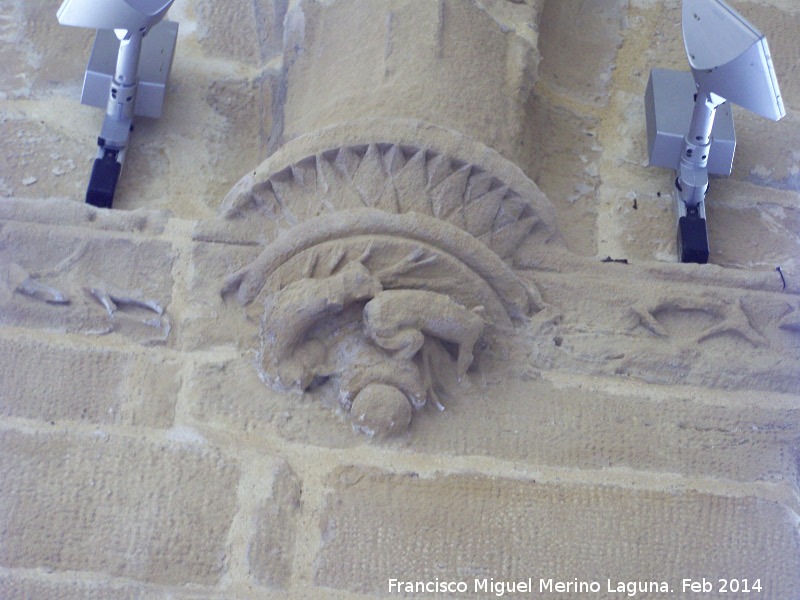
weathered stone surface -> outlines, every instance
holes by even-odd
[[[344,447],[361,445],[364,441],[354,436],[350,428],[343,424],[343,418],[337,415],[314,394],[296,395],[279,393],[266,386],[259,378],[252,362],[247,360],[237,360],[206,364],[199,366],[188,383],[190,403],[188,409],[193,418],[215,427],[232,430],[264,440],[276,435],[285,439],[308,444],[331,447]]]
[[[255,528],[255,533],[250,543],[248,557],[251,572],[258,583],[273,588],[287,588],[291,582],[297,520],[300,507],[301,488],[300,481],[288,467],[284,466],[274,475],[271,498],[263,503],[258,513]]]
[[[180,60],[181,45],[179,43],[162,116],[159,120],[141,119],[132,138],[130,155],[126,160],[126,170],[118,185],[119,207],[126,209],[144,207],[168,209],[178,217],[193,219],[210,216],[216,213],[221,199],[242,175],[257,166],[267,155],[268,137],[272,127],[272,96],[276,78],[275,67],[265,71],[254,72],[221,60],[210,59],[214,69],[204,69],[196,62]],[[90,129],[86,135],[97,135]]]
[[[176,316],[180,322],[177,329],[178,345],[188,350],[226,345],[236,345],[250,341],[250,337],[239,335],[244,325],[241,314],[232,314],[224,307],[218,284],[210,283],[223,281],[230,270],[242,268],[257,257],[262,249],[258,246],[218,243],[205,243],[200,242],[192,244],[191,259],[192,268],[185,284],[187,288],[187,306]],[[199,222],[194,234],[198,237],[203,237],[203,222]],[[253,336],[257,331],[257,323],[251,327]]]
[[[672,190],[674,183],[674,172],[663,169],[663,173],[648,181],[634,187],[617,188],[609,183],[599,189],[596,199],[609,207],[609,211],[596,219],[600,220],[611,221],[620,233],[612,245],[600,244],[605,253],[601,258],[609,257],[634,261],[650,260],[655,257],[666,261],[677,255],[676,223],[674,218],[675,202]],[[718,253],[719,247],[715,245],[715,261],[726,259]],[[648,240],[646,252],[643,247],[642,240]],[[712,227],[717,227],[712,223],[707,223]]]
[[[526,114],[519,152],[521,167],[555,206],[559,226],[571,251],[583,255],[594,255],[596,251],[597,190],[600,184],[599,165],[602,148],[597,141],[598,122],[592,117],[577,114],[568,109],[552,105],[544,98],[531,94],[525,105]]]
[[[195,230],[195,237],[210,241],[265,244],[263,252],[250,265],[229,274],[220,288],[229,305],[241,304],[251,323],[261,323],[256,351],[261,378],[278,390],[324,388],[347,410],[357,394],[370,383],[389,384],[404,393],[413,406],[438,402],[435,395],[446,379],[465,375],[483,333],[508,328],[542,306],[535,288],[524,285],[508,266],[520,248],[535,245],[534,239],[561,248],[553,207],[515,165],[483,145],[417,121],[393,121],[395,132],[416,140],[424,130],[439,138],[432,144],[383,141],[379,120],[359,122],[361,128],[344,126],[297,138],[241,180],[225,199],[217,232],[207,221]],[[442,343],[458,347],[455,364]],[[306,147],[310,153],[293,162],[297,153]],[[252,334],[241,324],[241,340]],[[353,136],[361,136],[363,143],[354,143]]]
[[[43,340],[2,338],[0,342],[0,416],[22,417],[46,421],[65,420],[101,424],[124,424],[138,426],[166,428],[172,425],[176,397],[181,384],[180,363],[154,354],[138,354],[113,348],[67,344],[64,340],[48,339]]]
[[[786,191],[785,196],[791,197],[790,206],[795,207],[800,186],[800,153],[794,145],[787,146],[784,141],[788,139],[798,139],[800,135],[800,115],[789,108],[789,113],[776,124],[771,122],[756,114],[740,110],[735,113],[736,138],[737,144],[731,178],[713,182],[712,190],[717,193],[718,184],[731,183],[742,181],[753,183],[760,187],[754,189],[746,185],[735,186],[740,196],[746,196],[748,206],[757,206],[761,202],[771,202],[771,190],[762,188],[773,188]],[[726,194],[715,193],[714,197],[717,203],[729,201]],[[775,233],[776,240],[782,240],[787,237],[785,233]],[[735,196],[731,203],[736,203]]]
[[[38,199],[53,197],[83,199],[91,167],[89,160],[92,156],[91,139],[81,139],[79,129],[83,118],[88,118],[88,108],[78,105],[72,109],[69,119],[61,123],[45,123],[44,119],[10,107],[0,111],[0,134],[3,140],[3,151],[0,155],[0,198],[13,197],[16,205],[20,204],[15,199],[34,198]],[[68,100],[57,97],[50,100],[53,107],[66,108]],[[4,215],[9,211],[5,205],[2,210]]]
[[[222,4],[208,0],[200,0],[195,4],[198,18],[198,38],[204,51],[215,57],[232,58],[249,64],[262,65],[279,54],[282,48],[283,22],[289,0],[233,0]]]
[[[5,199],[0,204],[0,219],[25,223],[32,223],[43,225],[73,226],[87,228],[93,231],[105,231],[125,233],[136,233],[156,235],[164,233],[169,214],[165,211],[142,209],[127,211],[110,211],[99,209],[87,204],[59,199],[37,197],[32,199],[14,197]]]
[[[798,478],[798,467],[791,449],[800,439],[800,404],[792,402],[794,396],[769,396],[760,403],[748,402],[746,393],[728,393],[699,398],[695,389],[663,391],[657,394],[647,386],[630,379],[614,392],[604,391],[614,380],[596,381],[563,374],[557,387],[533,370],[509,371],[498,365],[482,365],[483,377],[474,377],[455,394],[441,398],[446,410],[413,420],[408,447],[422,454],[482,455],[534,464],[583,469],[627,468],[638,471],[655,471],[690,477],[718,477],[728,480],[778,482]],[[555,345],[551,338],[541,343]]]
[[[274,88],[276,84],[276,76],[271,73],[264,73],[257,77],[250,79],[238,79],[218,78],[211,82],[205,98],[206,103],[225,121],[219,137],[219,156],[214,158],[223,163],[226,174],[235,170],[242,172],[249,167],[256,165],[258,160],[265,158],[273,119],[272,110]],[[239,140],[242,130],[249,133],[246,139]]]
[[[0,500],[0,528],[3,532],[0,565],[7,567],[45,568],[60,571],[91,571],[161,584],[215,584],[225,570],[226,537],[236,505],[237,466],[213,449],[142,441],[111,436],[100,430],[83,437],[61,434],[26,434],[4,429],[0,434],[0,476],[4,484]]]
[[[539,47],[542,57],[538,73],[548,84],[578,100],[587,104],[604,105],[608,99],[608,90],[617,50],[623,41],[619,33],[626,27],[627,0],[546,0],[541,15],[539,26]]]
[[[666,390],[654,397],[645,385],[626,377],[627,386],[612,393],[602,389],[613,380],[587,388],[590,378],[559,386],[542,379],[542,373],[531,367],[504,367],[502,354],[493,362],[481,365],[480,372],[441,397],[445,411],[429,409],[413,418],[408,436],[382,445],[399,445],[424,457],[441,455],[488,456],[533,464],[586,469],[620,468],[671,473],[691,477],[716,477],[740,481],[784,481],[798,476],[797,464],[790,449],[800,438],[800,407],[792,406],[791,397],[769,396],[761,402],[748,401],[746,391],[697,399],[695,390],[687,386],[684,391]],[[191,416],[214,427],[231,428],[261,440],[273,435],[318,447],[339,448],[364,444],[314,393],[300,397],[273,392],[259,380],[252,365],[245,361],[201,366],[190,381]],[[531,358],[518,348],[511,351],[514,356]],[[549,337],[541,341],[542,348],[556,343]]]
[[[709,240],[716,263],[727,267],[740,268],[757,265],[766,270],[774,271],[776,266],[780,266],[788,273],[796,272],[800,264],[800,210],[797,203],[798,193],[789,189],[776,189],[771,186],[780,182],[762,180],[758,184],[728,180],[713,181],[713,188],[709,190],[707,211]],[[782,289],[780,277],[775,271],[777,288]]]
[[[0,596],[5,600],[22,600],[27,599],[50,600],[144,600],[155,597],[148,595],[141,586],[134,584],[122,584],[116,585],[98,582],[82,581],[63,582],[45,581],[30,577],[24,577],[12,574],[0,574]]]
[[[467,384],[442,397],[447,411],[416,420],[410,434],[414,448],[427,453],[478,453],[553,465],[577,464],[584,468],[628,467],[741,480],[777,480],[796,476],[796,466],[788,450],[798,437],[796,406],[779,395],[797,393],[799,365],[793,357],[798,338],[792,322],[792,298],[758,291],[768,283],[752,281],[753,290],[745,290],[746,277],[732,290],[723,286],[733,282],[724,269],[703,271],[716,287],[707,286],[702,299],[686,294],[684,285],[660,284],[654,268],[647,276],[635,265],[595,264],[591,268],[601,276],[591,284],[593,296],[584,293],[586,282],[573,286],[574,276],[535,275],[551,308],[533,321],[508,349],[498,349],[496,361],[485,359]],[[291,439],[305,439],[315,445],[339,447],[343,441],[330,430],[338,426],[290,395],[281,409],[279,398],[260,404],[256,377],[243,378],[225,370],[207,369],[197,410],[204,420],[213,421],[224,415],[224,421],[253,431],[278,428]],[[623,372],[633,391],[610,395],[530,382],[552,369],[616,377]],[[648,306],[643,297],[622,283],[649,276],[651,291],[662,291],[663,302]],[[697,403],[691,384],[737,391],[731,404],[722,393]],[[685,389],[666,392],[657,402],[645,391],[648,380],[686,385]],[[778,404],[772,409],[761,391],[748,400],[748,390],[775,391]],[[238,398],[232,390],[250,380],[253,390]],[[512,370],[502,367],[509,357],[522,362]],[[720,346],[737,348],[736,355],[720,354]],[[773,364],[755,367],[766,356],[773,356]],[[560,315],[549,325],[547,313]],[[249,366],[242,362],[235,371],[244,372]],[[584,418],[590,405],[592,418]],[[630,353],[633,344],[641,349]]]
[[[413,211],[445,221],[471,234],[504,258],[511,257],[529,236],[544,247],[561,245],[562,240],[552,203],[519,167],[489,147],[457,132],[417,120],[364,118],[330,127],[292,140],[239,181],[230,191],[223,202],[220,212],[228,223],[216,241],[262,243],[274,241],[283,231],[321,215],[367,207],[380,209],[391,214],[402,214]],[[251,238],[233,236],[236,224],[241,234],[261,234]],[[215,240],[207,225],[204,239]],[[260,229],[252,230],[252,221],[263,223]]]
[[[55,17],[56,6],[45,0],[3,0],[0,7],[5,17],[0,32],[4,42],[0,48],[0,90],[14,96],[27,97],[34,90],[40,93],[64,86],[79,88],[94,34],[91,30],[61,27]]]
[[[736,111],[738,146],[733,176],[712,182],[708,208],[714,265],[676,265],[672,191],[675,171],[648,167],[642,96],[652,67],[686,70],[678,0],[275,0],[179,0],[169,11],[182,27],[161,120],[138,119],[112,212],[82,204],[103,111],[79,104],[81,81],[94,31],[57,25],[53,0],[0,0],[0,472],[0,598],[175,600],[277,598],[342,600],[389,597],[388,578],[598,578],[670,577],[677,598],[683,576],[762,577],[764,599],[800,597],[796,500],[800,358],[800,251],[797,237],[798,37],[800,6],[793,0],[730,0],[767,35],[789,115],[777,124]],[[263,247],[327,209],[402,207],[445,219],[486,244],[497,197],[480,195],[506,187],[532,204],[539,219],[520,239],[515,228],[498,236],[508,270],[542,293],[508,340],[483,340],[468,373],[438,396],[446,410],[415,412],[407,433],[380,442],[353,435],[351,417],[319,393],[322,377],[305,396],[277,395],[257,377],[252,342],[263,316],[221,298],[219,282],[253,262]],[[283,273],[335,273],[337,239],[324,252],[299,256]],[[465,299],[475,294],[474,282],[441,268]],[[377,469],[345,469],[325,484],[324,477],[344,462]],[[322,236],[334,233],[338,218],[322,219]],[[235,466],[204,440],[224,446]],[[520,216],[513,201],[501,219]],[[433,276],[414,289],[443,283]],[[130,341],[169,345],[146,349]],[[601,264],[607,256],[630,264]]]
[[[307,2],[294,5],[287,15],[286,45],[287,85],[283,133],[287,140],[357,116],[417,119],[469,134],[513,160],[516,149],[524,97],[531,84],[538,57],[530,41],[493,17],[482,5],[462,0],[445,0],[424,3],[384,0],[367,5],[344,1],[332,3]],[[536,6],[517,7],[527,12],[527,18],[519,18],[519,28],[528,29],[536,20]]]
[[[5,600],[186,600],[235,600],[248,597],[229,592],[217,592],[212,589],[194,585],[192,590],[187,590],[185,586],[167,587],[135,583],[123,579],[116,581],[101,577],[93,578],[84,573],[74,573],[72,578],[61,574],[43,573],[39,570],[7,569],[0,568],[0,596]]]
[[[549,484],[472,475],[457,475],[422,478],[415,474],[394,475],[378,470],[343,467],[330,477],[326,508],[320,519],[321,537],[315,580],[319,585],[373,594],[389,594],[389,578],[405,581],[466,581],[474,594],[474,579],[492,578],[497,581],[534,579],[538,593],[538,579],[598,581],[605,593],[608,581],[666,581],[674,593],[680,593],[682,578],[729,577],[760,579],[766,598],[795,597],[800,591],[800,542],[788,507],[748,497],[734,498],[695,492],[677,493],[587,485]],[[562,597],[577,598],[586,594],[567,594]],[[507,596],[526,599],[528,593]]]

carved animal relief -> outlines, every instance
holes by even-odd
[[[229,195],[222,213],[229,220],[260,220],[269,240],[259,258],[229,277],[222,296],[235,298],[260,325],[257,353],[259,373],[264,381],[278,390],[317,394],[352,412],[354,426],[369,434],[394,434],[407,428],[413,410],[430,405],[442,410],[448,394],[476,363],[476,357],[498,331],[510,329],[516,321],[543,307],[538,292],[525,286],[503,259],[509,257],[541,220],[534,207],[503,183],[477,167],[428,150],[387,144],[340,148],[312,156]]]

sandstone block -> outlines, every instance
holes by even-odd
[[[753,498],[733,498],[693,492],[679,494],[601,486],[546,484],[473,475],[438,476],[428,479],[412,474],[396,474],[352,467],[340,469],[331,478],[327,505],[321,517],[321,543],[315,580],[318,585],[367,593],[390,595],[389,581],[465,581],[473,594],[476,580],[508,581],[533,579],[538,593],[539,578],[561,581],[597,581],[605,593],[608,581],[664,581],[678,595],[684,578],[739,578],[760,579],[765,598],[795,597],[800,591],[800,544],[790,512],[785,506]],[[531,594],[518,592],[505,597],[526,598]],[[558,597],[579,598],[587,594],[568,594]],[[445,593],[442,597],[467,597]]]
[[[634,265],[602,264],[598,260],[594,273],[581,281],[573,276],[536,275],[536,280],[548,304],[560,311],[559,324],[551,329],[554,336],[563,339],[560,345],[540,345],[533,359],[538,368],[574,369],[587,374],[625,375],[653,383],[689,385],[730,390],[756,390],[793,394],[800,392],[800,362],[795,351],[798,338],[796,301],[781,291],[781,281],[777,272],[748,289],[736,288],[745,285],[730,272],[705,270],[708,277],[719,275],[717,284],[692,287],[692,283],[661,283],[675,277],[666,265],[655,267],[646,275]],[[652,281],[645,290],[640,286],[644,276]]]
[[[3,339],[0,343],[0,415],[22,417],[46,421],[69,420],[100,424],[125,424],[150,427],[167,428],[172,424],[176,396],[181,384],[180,365],[175,361],[151,354],[140,355],[111,348],[65,345],[55,340]]]
[[[180,322],[179,331],[181,347],[188,349],[205,348],[223,345],[234,345],[240,343],[246,336],[239,333],[244,325],[240,313],[234,313],[224,306],[221,291],[227,276],[252,261],[262,251],[260,246],[231,243],[199,243],[192,244],[191,258],[193,267],[186,283],[188,290],[188,302],[182,314],[178,315]],[[213,227],[214,221],[199,221],[193,236],[219,241],[220,232]],[[252,336],[258,330],[254,326]]]
[[[626,24],[627,0],[562,0],[557,2],[545,1],[539,24],[539,49],[542,55],[539,71],[540,76],[551,86],[586,104],[605,105],[608,100],[608,90],[617,51],[622,42],[621,34]]]
[[[504,365],[504,358],[482,359],[478,372],[440,397],[445,411],[425,410],[414,413],[408,437],[392,443],[409,444],[412,451],[427,455],[483,455],[533,464],[594,469],[625,467],[694,476],[710,476],[739,481],[781,481],[797,476],[797,465],[791,450],[799,436],[800,413],[784,403],[770,406],[773,401],[753,402],[745,390],[730,398],[720,391],[715,401],[706,390],[698,400],[698,389],[688,386],[673,388],[654,397],[631,381],[629,391],[602,389],[614,381],[610,379],[588,388],[580,382],[558,388],[529,366],[535,362],[522,342],[508,352],[528,366]],[[258,379],[255,365],[246,359],[199,366],[189,381],[190,414],[197,420],[265,438],[273,435],[321,447],[339,448],[365,444],[364,439],[354,436],[347,422],[331,412],[315,392],[302,396],[275,392]],[[539,362],[547,344],[560,351],[550,337],[540,343]],[[352,424],[358,426],[358,415],[351,413]]]
[[[3,11],[7,18],[3,25],[3,35],[6,42],[0,50],[0,60],[4,67],[0,77],[0,91],[26,97],[31,90],[40,92],[60,83],[74,86],[79,89],[95,32],[84,29],[61,27],[55,17],[56,7],[52,3],[40,0],[28,1],[11,1],[3,2]]]
[[[4,305],[0,318],[2,324],[75,332],[98,334],[116,332],[136,341],[148,344],[165,343],[170,331],[169,315],[163,313],[171,299],[173,280],[171,272],[174,255],[170,242],[140,237],[123,237],[109,233],[81,228],[39,226],[0,220],[0,266],[26,274],[33,285],[45,286],[70,300],[53,302],[46,296],[20,292],[18,282],[0,276],[0,300]]]
[[[206,53],[215,57],[230,58],[250,64],[260,65],[279,54],[282,46],[283,22],[289,0],[235,0],[223,3],[219,3],[208,0],[199,0],[196,9],[199,17],[198,28],[198,39]]]
[[[250,167],[255,165],[266,156],[267,139],[273,122],[272,107],[273,88],[276,80],[274,75],[265,73],[254,79],[226,79],[218,78],[211,82],[205,96],[206,103],[225,120],[222,134],[224,138],[220,140],[220,152],[224,154],[225,165],[230,170],[241,175]]]
[[[194,591],[189,591],[182,587],[164,587],[119,580],[115,581],[102,578],[93,578],[82,573],[75,573],[73,578],[42,573],[38,571],[17,570],[0,571],[0,597],[4,600],[182,600],[238,600],[240,596],[227,592],[223,593],[195,587]]]
[[[50,600],[146,600],[150,598],[141,586],[133,584],[116,585],[89,581],[52,582],[10,574],[0,575],[0,596],[5,600],[22,600],[27,599]]]
[[[291,581],[297,517],[300,506],[301,487],[300,482],[288,467],[283,467],[275,474],[271,497],[263,503],[258,512],[254,535],[250,542],[248,557],[251,572],[258,583],[273,588],[288,588]]]
[[[795,174],[778,181],[775,171],[765,171],[763,179],[751,174],[747,176],[748,181],[721,180],[714,183],[713,192],[709,190],[707,208],[709,243],[719,265],[773,270],[776,291],[782,289],[782,282],[773,265],[781,265],[785,272],[794,272],[800,265],[800,241],[796,233],[800,228],[800,215],[796,209],[800,182],[800,175]],[[777,137],[786,136],[785,132],[777,131]],[[744,142],[736,146],[746,147]],[[758,204],[752,201],[758,197]]]
[[[248,359],[200,365],[188,383],[190,403],[188,409],[193,418],[203,422],[230,428],[243,434],[254,435],[263,439],[276,435],[288,440],[326,447],[345,447],[363,444],[363,440],[354,435],[351,428],[327,406],[312,395],[302,396],[276,392],[264,384],[258,376],[254,365]]]
[[[688,476],[708,476],[740,481],[783,481],[796,478],[799,472],[791,450],[800,435],[800,411],[749,405],[740,402],[728,404],[697,401],[695,389],[674,390],[658,399],[631,392],[627,394],[586,387],[587,378],[570,387],[558,388],[545,381],[530,381],[530,376],[511,373],[499,374],[487,365],[487,386],[481,390],[475,382],[460,395],[443,399],[447,409],[442,413],[416,415],[410,432],[414,451],[430,454],[484,455],[535,464],[589,469],[620,468],[677,473]]]
[[[0,477],[4,483],[0,499],[0,528],[3,532],[0,563],[4,567],[44,568],[59,571],[90,571],[165,585],[215,584],[226,569],[226,538],[236,507],[237,466],[214,450],[202,447],[161,444],[110,436],[101,430],[85,437],[57,434],[24,434],[7,429],[0,434]]]
[[[0,134],[4,141],[4,150],[0,157],[0,197],[31,198],[66,197],[83,199],[90,167],[86,158],[91,156],[87,139],[81,139],[80,126],[63,129],[32,119],[26,113],[9,110],[0,121]],[[75,106],[69,108],[74,111],[79,107],[80,88],[76,88]],[[10,208],[4,205],[0,211],[4,218]],[[46,147],[54,150],[47,153],[40,150]],[[54,210],[49,215],[54,217]]]
[[[123,233],[160,234],[164,232],[169,214],[165,211],[142,209],[119,211],[108,211],[99,209],[84,203],[55,198],[44,198],[38,197],[33,199],[21,198],[6,198],[0,205],[0,219],[19,222],[35,223],[40,225],[85,227],[94,230],[110,231]],[[81,173],[81,178],[86,174]]]
[[[525,117],[519,152],[521,167],[555,205],[559,227],[563,233],[570,250],[578,254],[593,256],[596,252],[597,191],[600,184],[599,165],[602,148],[597,141],[598,124],[595,119],[577,114],[565,108],[552,106],[546,99],[532,94],[525,103]]]
[[[735,120],[737,143],[736,152],[731,179],[745,181],[776,190],[754,188],[740,184],[738,192],[732,196],[729,188],[712,197],[735,206],[754,206],[753,198],[757,197],[765,204],[775,204],[790,209],[796,205],[797,194],[800,190],[800,174],[797,167],[799,155],[794,147],[787,147],[786,140],[797,139],[800,134],[800,120],[793,116],[792,109],[788,108],[789,114],[777,123],[773,123],[758,115],[743,110],[736,113]],[[797,240],[785,234],[775,231],[769,233],[785,244]],[[783,98],[789,98],[784,91],[784,82],[789,86],[795,82],[796,76],[779,82]],[[719,183],[726,183],[731,180],[724,180]],[[785,190],[783,194],[774,191]],[[777,217],[778,222],[784,219]]]

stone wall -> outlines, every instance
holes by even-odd
[[[631,582],[666,582],[638,598],[684,597],[682,581],[711,582],[714,592],[702,597],[787,599],[800,596],[800,219],[798,215],[800,8],[788,0],[732,2],[768,35],[788,114],[779,124],[735,111],[740,142],[732,177],[713,181],[708,203],[712,265],[676,264],[670,171],[647,166],[643,95],[650,67],[686,69],[678,0],[369,0],[177,0],[170,13],[181,29],[163,117],[138,121],[112,212],[82,204],[102,113],[78,103],[92,33],[58,26],[52,2],[5,0],[0,52],[0,599],[491,598],[510,580],[523,583],[503,597],[626,598]],[[415,319],[416,337],[388,340],[375,324],[379,308],[399,298],[402,317]],[[399,581],[464,583],[469,592],[406,592]],[[540,591],[540,582],[598,582],[600,592]],[[760,583],[760,593],[720,593],[720,578]],[[359,394],[376,382],[396,393]]]

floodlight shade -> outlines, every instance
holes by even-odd
[[[682,23],[685,49],[697,85],[702,91],[716,94],[751,111],[776,121],[786,115],[766,39],[763,34],[722,0],[683,0]]]
[[[59,24],[97,29],[120,29],[129,31],[152,27],[163,18],[174,0],[65,0],[57,12]]]

